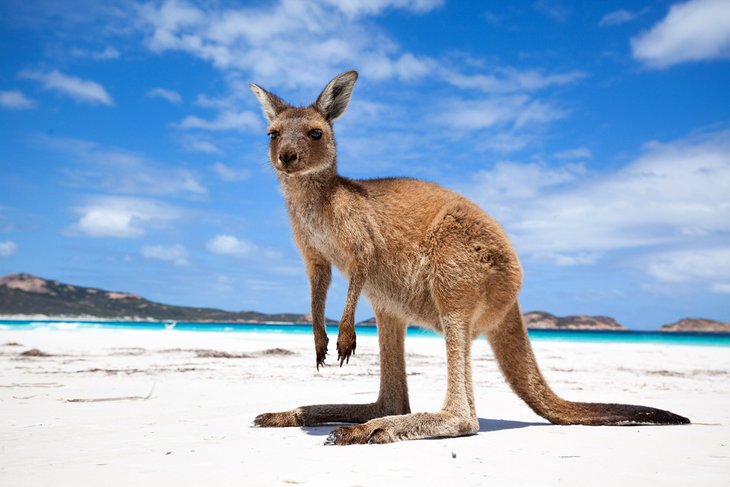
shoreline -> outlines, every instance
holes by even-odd
[[[211,320],[201,321],[167,320],[161,320],[149,317],[118,317],[112,318],[98,317],[87,315],[68,316],[64,315],[54,315],[30,314],[28,315],[0,315],[0,321],[40,321],[59,322],[103,323],[118,322],[141,323],[163,323],[167,322],[196,323],[242,324],[263,324],[286,325],[295,325],[312,324],[308,323],[270,321],[263,322],[257,321],[215,321]]]
[[[147,317],[128,316],[124,317],[98,317],[90,315],[56,315],[34,314],[17,314],[13,315],[0,315],[0,322],[22,322],[27,321],[50,322],[73,322],[85,324],[102,323],[165,323],[174,325],[178,323],[189,324],[253,325],[298,326],[311,326],[311,322],[240,320],[229,321],[213,320],[192,321],[167,319],[163,320]],[[656,329],[634,329],[623,327],[619,328],[603,326],[582,326],[573,324],[560,326],[547,326],[542,323],[533,327],[528,324],[528,331],[577,331],[619,333],[655,333],[671,335],[690,335],[725,336],[730,337],[730,329],[726,328],[718,329],[682,329],[661,327]],[[377,327],[376,323],[368,321],[355,323],[356,327],[365,329]],[[428,330],[415,324],[409,324],[408,329]],[[334,321],[328,321],[325,325],[329,327],[339,325]]]
[[[67,319],[54,321],[48,320],[4,320],[0,318],[0,330],[41,330],[66,331],[103,330],[154,331],[158,333],[178,332],[247,335],[255,333],[294,334],[311,336],[311,323],[246,323],[200,322],[140,321],[108,321],[96,320],[86,321]],[[730,347],[730,334],[706,332],[680,332],[666,333],[659,331],[617,330],[596,330],[532,328],[527,331],[532,341],[548,341],[594,343],[637,343],[681,346]],[[422,336],[431,339],[440,339],[442,335],[435,331],[411,325],[407,331],[407,336]],[[377,327],[355,325],[359,336],[377,336]],[[337,336],[338,330],[337,325],[327,325],[327,331],[330,336]]]

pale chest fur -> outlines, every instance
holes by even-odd
[[[313,249],[339,268],[344,271],[346,266],[345,254],[346,250],[343,245],[342,238],[337,229],[336,219],[322,211],[321,207],[314,208],[303,205],[295,206],[289,203],[289,213],[291,221],[300,241],[307,247]]]

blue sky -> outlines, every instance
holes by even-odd
[[[460,2],[425,0],[126,2],[5,0],[0,6],[0,274],[26,272],[81,285],[127,291],[167,303],[272,312],[309,310],[308,286],[274,175],[267,162],[265,122],[247,84],[252,80],[297,105],[311,103],[328,80],[343,70],[358,68],[360,75],[349,110],[336,124],[342,174],[356,178],[404,175],[433,181],[466,194],[502,223],[514,241],[525,270],[521,307],[563,314],[609,314],[631,328],[653,328],[689,315],[730,321],[730,4],[726,0],[571,2],[566,1]],[[330,290],[327,316],[340,317],[347,285],[339,276]],[[357,311],[358,320],[372,315],[364,298]]]

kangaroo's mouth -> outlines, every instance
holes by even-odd
[[[286,165],[280,163],[275,165],[275,169],[279,174],[290,177],[295,177],[314,174],[321,172],[326,169],[332,167],[330,164],[321,164],[310,166],[297,163]]]
[[[299,172],[300,172],[301,169],[295,165],[290,164],[286,165],[280,163],[275,165],[275,168],[279,173],[287,175],[293,175]]]

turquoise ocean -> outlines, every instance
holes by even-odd
[[[0,330],[85,330],[89,329],[128,330],[156,330],[161,333],[180,332],[252,333],[297,334],[311,334],[311,324],[286,324],[278,323],[254,324],[175,322],[88,321],[44,321],[0,320]],[[700,333],[668,333],[645,331],[589,331],[567,330],[529,330],[530,339],[537,341],[550,340],[573,342],[630,343],[664,344],[682,346],[709,346],[730,347],[730,334]],[[410,326],[407,335],[413,336],[439,338],[438,334],[432,331]],[[374,326],[358,326],[356,331],[364,336],[378,334]],[[330,335],[337,335],[337,326],[328,326],[327,330]]]

